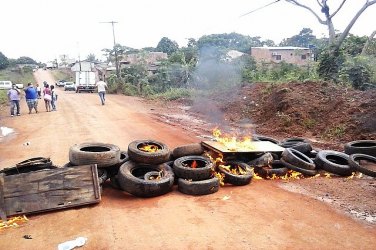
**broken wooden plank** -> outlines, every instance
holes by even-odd
[[[96,203],[100,202],[101,197],[97,169],[97,165],[85,165],[83,166],[77,166],[73,168],[67,168],[47,169],[26,173],[10,175],[0,174],[0,209],[8,216],[33,213],[60,209]]]

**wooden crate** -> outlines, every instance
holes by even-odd
[[[19,174],[11,175],[0,174],[0,215],[4,221],[4,217],[22,214],[27,214],[55,210],[66,208],[79,206],[88,204],[99,203],[101,199],[100,189],[97,170],[97,166],[95,165],[86,165],[68,168],[49,169]]]

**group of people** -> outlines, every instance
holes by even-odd
[[[38,113],[38,99],[42,99],[42,92],[43,94],[43,98],[45,106],[47,112],[56,111],[57,109],[57,103],[58,95],[56,94],[54,85],[50,85],[46,82],[42,83],[44,84],[43,92],[39,84],[33,85],[30,81],[25,89],[24,88],[26,102],[29,110],[29,114],[31,114],[33,109],[35,110],[35,113]],[[20,91],[14,83],[12,87],[8,92],[7,95],[10,102],[10,112],[12,117],[15,115],[20,116]],[[105,105],[105,96],[107,85],[101,78],[96,84],[98,90],[98,94],[102,105]],[[14,112],[16,109],[16,113]]]
[[[46,110],[48,112],[52,111],[56,111],[57,98],[58,96],[55,91],[54,85],[49,86],[45,81],[44,86],[43,92],[37,83],[35,87],[30,81],[25,89],[24,88],[26,102],[29,110],[29,114],[31,114],[34,108],[36,114],[38,111],[38,99],[42,99],[42,92]],[[8,98],[10,102],[10,113],[12,117],[15,115],[20,116],[20,90],[14,84],[7,94]]]

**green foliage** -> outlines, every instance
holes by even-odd
[[[281,122],[284,127],[288,127],[292,125],[292,117],[291,119],[290,115],[278,111],[276,115],[276,116],[280,118]]]
[[[31,70],[26,69],[26,70],[19,68],[15,69],[9,70],[11,69],[0,70],[0,79],[5,80],[9,80],[13,82],[14,83],[20,83],[25,85],[30,82],[34,82],[35,80]]]
[[[342,53],[341,53],[337,50],[333,50],[329,49],[325,51],[319,56],[319,60],[318,73],[321,78],[325,80],[330,80],[335,82],[339,82],[339,71],[344,61],[344,57]]]
[[[23,56],[24,57],[20,57],[17,59],[15,61],[16,64],[37,64],[37,62],[33,59],[29,57]]]
[[[345,54],[355,56],[360,55],[361,52],[367,40],[367,37],[365,36],[361,37],[350,34],[348,35],[344,41],[341,47],[341,51]]]
[[[56,70],[50,71],[51,73],[54,77],[54,79],[59,80],[73,81],[73,82],[75,81],[74,72],[71,71],[67,69],[60,69]]]
[[[170,88],[165,92],[156,94],[152,96],[152,98],[156,98],[166,100],[168,101],[175,100],[183,98],[189,98],[193,95],[193,91],[192,89],[182,88]]]
[[[0,105],[4,105],[7,104],[8,100],[7,94],[7,90],[0,90]]]
[[[325,131],[323,135],[324,139],[339,139],[345,135],[346,130],[346,126],[342,124],[338,124],[330,127]]]
[[[340,72],[340,76],[342,81],[346,83],[351,83],[355,89],[360,89],[364,83],[376,83],[376,58],[367,56],[358,56],[354,57],[348,56]]]
[[[158,51],[166,53],[169,55],[170,55],[178,50],[179,48],[178,44],[174,41],[173,41],[166,37],[163,37],[158,44],[155,50],[156,51]]]
[[[1,52],[0,53],[0,70],[3,69],[7,68],[9,64],[9,61],[7,57]]]
[[[289,38],[287,38],[283,39],[281,43],[278,45],[283,46],[290,46],[305,47],[309,47],[309,45],[316,44],[317,44],[317,40],[315,35],[311,34],[313,33],[312,29],[308,28],[303,28],[298,35],[295,35]]]

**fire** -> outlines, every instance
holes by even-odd
[[[160,148],[156,145],[150,144],[145,144],[141,146],[138,149],[145,152],[157,152],[159,149]]]
[[[23,216],[21,216],[13,217],[4,222],[1,219],[0,222],[0,229],[4,229],[14,227],[18,227],[20,223],[26,223],[28,220],[24,214]]]
[[[235,175],[245,175],[247,173],[243,168],[238,165],[225,165],[221,164],[218,166],[220,166],[225,170],[230,173],[234,174]]]
[[[196,160],[194,160],[191,165],[191,168],[195,169],[196,167],[197,169],[197,164]]]
[[[222,137],[222,133],[218,128],[214,128],[212,133],[216,140],[226,146],[229,150],[234,151],[245,151],[254,149],[254,146],[252,142],[252,138],[250,137],[245,137],[241,139],[243,140],[239,140],[234,136],[230,136]]]

